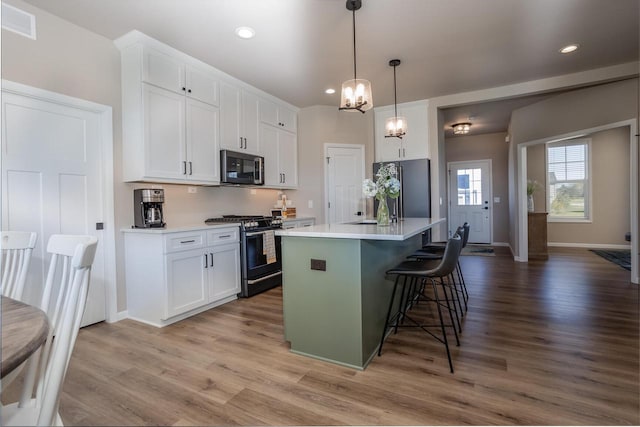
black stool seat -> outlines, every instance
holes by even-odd
[[[387,271],[386,274],[400,274],[412,276],[427,276],[431,275],[433,271],[437,268],[440,263],[438,262],[441,258],[437,259],[431,260],[415,260],[405,261],[401,263],[393,268]]]

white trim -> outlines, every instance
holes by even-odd
[[[508,247],[510,250],[510,246],[508,242],[492,242],[491,245],[493,246],[504,247]]]
[[[361,182],[365,180],[366,175],[365,164],[366,166],[365,156],[366,154],[365,145],[357,144],[324,143],[323,173],[324,175],[324,204],[323,208],[325,223],[329,225],[329,213],[328,206],[329,196],[328,173],[328,163],[326,160],[329,148],[348,148],[359,149],[361,153],[362,165],[362,173]],[[365,201],[364,208],[364,217],[367,217],[367,204]]]
[[[519,207],[517,214],[520,256],[524,261],[528,261],[528,237],[526,231],[527,218],[526,199],[526,147],[533,145],[558,141],[574,137],[586,135],[606,130],[628,126],[630,130],[629,136],[630,141],[630,223],[632,239],[631,244],[631,283],[639,284],[639,268],[640,248],[637,237],[639,229],[638,218],[639,189],[638,174],[638,124],[636,118],[622,121],[567,133],[558,136],[550,137],[518,144],[517,150],[518,158],[518,198],[517,202]]]
[[[547,247],[560,247],[575,248],[598,249],[631,249],[631,245],[609,244],[585,243],[572,243],[552,242],[548,242]]]
[[[115,248],[115,233],[114,176],[112,107],[38,88],[2,79],[2,91],[22,96],[96,113],[100,115],[100,129],[102,153],[102,176],[104,196],[103,203],[103,220],[106,226],[103,231],[104,249],[104,266],[106,314],[106,322],[113,322],[118,321],[117,304],[117,298]]]
[[[129,310],[125,310],[123,311],[117,312],[113,320],[107,321],[110,323],[116,322],[127,319],[129,318],[128,311]]]

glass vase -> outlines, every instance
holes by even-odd
[[[387,203],[387,199],[385,196],[383,199],[379,199],[378,207],[376,216],[377,220],[377,226],[389,226],[389,211]]]
[[[528,211],[529,212],[534,212],[534,202],[533,195],[528,195],[527,205]]]

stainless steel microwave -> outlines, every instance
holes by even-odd
[[[227,184],[262,185],[264,185],[264,157],[226,150],[220,150],[221,168],[221,182]]]

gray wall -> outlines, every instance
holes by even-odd
[[[445,154],[447,162],[492,159],[492,167],[493,197],[500,197],[500,203],[493,203],[493,242],[505,243],[509,241],[508,215],[508,145],[505,141],[506,133],[487,134],[448,138],[445,141]]]
[[[133,223],[132,189],[150,186],[145,184],[130,184],[122,182],[122,148],[120,54],[112,41],[19,0],[7,0],[7,3],[36,15],[37,40],[33,40],[2,30],[2,78],[28,85],[110,106],[113,110],[115,221],[115,230],[130,227]],[[286,191],[288,197],[298,209],[298,216],[315,216],[319,219],[323,217],[324,190],[322,174],[323,142],[365,144],[368,164],[373,160],[373,114],[338,114],[337,107],[312,107],[301,111],[299,118],[299,184],[305,191]],[[279,195],[277,190],[258,189],[253,193],[250,189],[223,187],[199,187],[196,194],[188,193],[186,185],[162,185],[166,194],[165,212],[168,224],[174,226],[200,224],[208,217],[229,213],[250,214],[265,214],[269,212]],[[124,255],[122,233],[116,231],[117,311],[126,310],[126,291],[124,277]],[[314,209],[308,209],[308,200],[314,200]]]
[[[527,226],[519,224],[518,207],[517,203],[518,191],[515,184],[518,172],[517,165],[517,148],[520,144],[570,133],[618,122],[634,119],[638,116],[638,78],[631,79],[568,92],[516,110],[512,114],[509,130],[510,136],[509,175],[510,187],[509,191],[510,203],[509,219],[510,225],[510,244],[516,256],[518,256],[518,232],[521,226]]]
[[[629,126],[594,133],[585,137],[591,138],[591,155],[592,217],[589,223],[548,222],[548,242],[554,243],[601,244],[626,245],[624,234],[630,230],[630,161]],[[541,183],[541,189],[534,194],[535,211],[545,212],[546,185],[545,162],[545,144],[527,147],[527,176]]]

